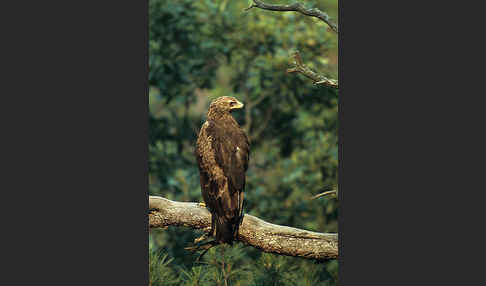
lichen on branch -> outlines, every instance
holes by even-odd
[[[239,241],[265,252],[317,260],[336,259],[338,255],[338,235],[335,233],[321,233],[309,231],[291,227],[278,225],[270,223],[251,215],[245,214],[241,225],[239,229],[238,236]],[[206,232],[210,232],[211,216],[209,211],[197,203],[172,201],[158,196],[149,196],[149,224],[150,228],[166,228],[169,226],[183,226],[195,229],[200,229]]]

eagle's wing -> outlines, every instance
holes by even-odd
[[[248,138],[244,131],[239,128],[224,128],[227,126],[221,126],[211,121],[206,121],[201,130],[197,142],[197,156],[200,167],[206,171],[212,180],[216,180],[222,175],[229,179],[231,183],[233,191],[240,191],[244,189],[245,181],[245,173],[248,168],[248,164],[250,152],[249,146],[250,146]]]
[[[224,179],[224,173],[220,165],[216,161],[216,153],[215,149],[213,145],[213,136],[210,135],[208,131],[210,123],[207,120],[203,125],[200,131],[197,141],[196,155],[200,171],[201,189],[204,199],[207,204],[210,200],[210,197],[214,197],[218,195],[218,190],[211,189],[211,182],[215,183]],[[211,208],[211,205],[208,206]]]
[[[209,121],[207,133],[212,136],[212,144],[215,151],[215,158],[217,165],[221,167],[225,176],[229,179],[230,185],[230,193],[243,191],[245,186],[245,174],[248,168],[249,154],[249,141],[244,131],[237,126],[219,125]]]

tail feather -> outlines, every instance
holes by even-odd
[[[239,220],[238,219],[234,219],[230,221],[228,221],[221,217],[214,219],[215,226],[215,230],[214,228],[215,234],[215,240],[223,243],[227,243],[231,245],[232,243],[236,238],[237,233],[239,224]]]

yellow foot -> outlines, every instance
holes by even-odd
[[[206,207],[206,204],[203,202],[199,202],[198,205],[202,207]]]
[[[208,235],[207,234],[203,234],[201,237],[197,238],[194,240],[194,244],[196,244],[200,242],[201,241],[206,240],[204,239],[208,238]]]

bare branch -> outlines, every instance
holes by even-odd
[[[238,233],[238,240],[248,245],[252,246],[265,252],[298,257],[321,260],[330,259],[336,259],[338,255],[338,235],[335,233],[318,233],[290,227],[272,224],[250,215],[245,214]],[[206,232],[209,232],[211,221],[211,214],[206,208],[201,206],[197,203],[187,202],[178,202],[155,196],[149,196],[149,222],[150,228],[165,228],[169,226],[183,226],[195,229],[201,229]]]
[[[322,197],[328,195],[333,194],[337,195],[337,191],[335,190],[331,190],[333,191],[328,191],[320,193],[310,198],[311,200],[316,199],[320,197]]]
[[[300,13],[308,16],[315,17],[321,20],[327,24],[334,32],[338,33],[338,25],[330,21],[330,17],[325,13],[317,8],[307,8],[301,3],[294,3],[289,5],[269,4],[263,2],[258,0],[253,0],[253,4],[249,7],[244,10],[247,11],[252,8],[255,7],[266,10],[286,12],[289,11],[301,12]]]
[[[293,55],[295,66],[286,70],[288,73],[292,73],[296,72],[300,73],[314,81],[314,84],[321,85],[338,89],[339,88],[338,81],[333,79],[330,79],[313,71],[309,68],[304,65],[301,58],[300,53],[296,50],[293,54]]]

